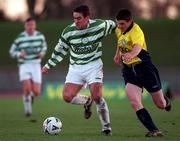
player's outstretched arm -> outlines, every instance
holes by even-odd
[[[116,55],[115,53],[114,59],[114,63],[117,65],[119,65],[120,60],[121,56],[121,51],[119,46],[117,46]]]
[[[54,67],[59,63],[62,61],[65,56],[65,54],[66,56],[69,49],[69,46],[64,42],[62,37],[61,37],[57,45],[56,45],[54,50],[52,54],[50,60],[49,58],[46,64],[45,64],[42,70],[42,73],[47,73],[49,69],[53,68]]]
[[[130,61],[135,57],[141,52],[142,48],[140,45],[137,44],[133,46],[133,50],[130,52],[126,52],[128,53],[123,54],[123,59],[125,62],[129,62]]]

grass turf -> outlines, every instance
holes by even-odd
[[[96,112],[95,105],[93,105],[93,116],[89,120],[83,119],[83,107],[69,104],[67,104],[63,101],[59,100],[48,100],[42,97],[35,100],[35,103],[33,105],[33,117],[29,118],[24,117],[23,112],[22,98],[0,98],[0,141],[47,141],[51,140],[56,141],[102,141],[115,141],[119,140],[126,141],[136,141],[153,140],[151,139],[143,137],[146,131],[142,125],[141,125],[127,100],[109,100],[107,101],[109,105],[111,121],[112,123],[113,135],[110,137],[101,136],[100,132],[101,128],[100,123],[97,117]],[[170,113],[157,109],[152,103],[152,101],[147,99],[143,101],[147,108],[160,129],[165,133],[165,137],[157,137],[152,139],[155,141],[178,141],[180,138],[180,116],[179,109],[180,105],[179,100],[174,100],[172,104],[173,104],[173,108]],[[61,119],[63,124],[63,129],[60,134],[55,136],[44,134],[42,128],[42,124],[44,119],[49,116],[53,116],[57,117]]]
[[[60,141],[97,141],[102,140],[115,141],[119,140],[128,141],[140,141],[149,140],[149,138],[145,138],[144,134],[146,131],[142,125],[141,125],[127,100],[108,100],[112,125],[113,133],[112,137],[105,137],[100,134],[100,123],[97,117],[95,107],[93,104],[93,116],[88,120],[83,119],[83,110],[82,106],[67,104],[63,101],[57,100],[49,100],[42,98],[36,99],[33,105],[33,116],[30,118],[26,118],[23,114],[22,99],[20,98],[11,99],[7,98],[4,98],[0,100],[0,141],[37,141]],[[180,138],[180,117],[179,110],[180,104],[178,100],[173,101],[173,110],[169,113],[158,109],[152,104],[151,100],[144,100],[145,105],[151,114],[153,118],[161,130],[164,132],[165,136],[161,137],[153,138],[153,140],[158,141],[178,141]],[[60,118],[63,124],[63,130],[59,135],[55,136],[44,134],[42,128],[42,124],[44,119],[49,116],[54,116]]]

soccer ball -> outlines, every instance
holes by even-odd
[[[61,120],[55,117],[49,117],[45,119],[43,123],[43,129],[45,133],[53,135],[56,135],[60,133],[62,129],[62,122],[60,121]]]

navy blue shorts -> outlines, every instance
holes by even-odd
[[[156,92],[162,88],[158,70],[157,69],[152,63],[153,62],[149,61],[147,62],[143,62],[139,64],[133,65],[128,65],[124,64],[124,66],[122,70],[123,75],[125,82],[125,84],[130,83],[136,85],[141,88],[143,88],[143,87],[150,93]]]

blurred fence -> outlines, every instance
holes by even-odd
[[[6,96],[5,95],[9,96],[16,95],[20,95],[22,94],[21,89],[21,84],[19,81],[18,69],[16,68],[7,68],[3,69],[0,69],[0,95]],[[180,96],[180,70],[176,69],[164,68],[160,68],[160,74],[162,82],[166,85],[169,85],[175,94]],[[106,67],[105,66],[104,77],[104,83],[108,85],[108,86],[104,87],[104,89],[108,89],[109,85],[110,85],[118,88],[115,89],[111,89],[115,91],[114,93],[116,93],[122,91],[122,95],[120,93],[119,96],[125,96],[124,95],[124,91],[121,90],[124,89],[124,83],[122,77],[121,69],[119,68],[117,68],[113,70],[106,69]],[[48,73],[49,74],[43,75],[43,86],[42,86],[44,94],[48,92],[47,88],[48,84],[54,85],[55,84],[63,87],[67,71],[67,68],[56,67],[58,68],[52,70]],[[59,94],[59,96],[61,91],[59,91],[57,92],[58,89],[56,88],[55,87],[53,92],[55,97],[57,98],[55,95]],[[119,88],[121,88],[118,90],[116,89]]]

